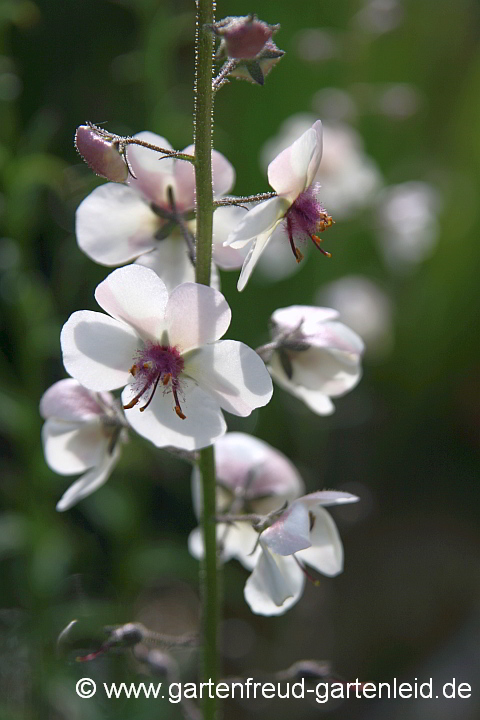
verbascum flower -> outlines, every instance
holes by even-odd
[[[125,151],[131,171],[125,183],[107,183],[93,190],[78,207],[76,214],[76,234],[79,247],[94,261],[107,266],[123,265],[136,259],[156,272],[170,289],[183,282],[195,281],[195,271],[181,228],[172,216],[183,218],[195,208],[195,177],[193,165],[189,162],[172,158],[132,143]],[[230,227],[239,222],[246,210],[229,205],[218,209],[214,215],[213,238],[213,262],[224,268],[241,267],[243,256],[231,249],[226,266],[223,245]],[[233,187],[235,176],[234,168],[223,155],[212,150],[213,186],[215,199],[220,198]],[[166,149],[172,148],[165,138],[149,132],[140,132],[135,138]],[[194,232],[195,224],[185,219],[187,232]],[[181,152],[194,155],[194,146],[190,145]]]
[[[259,535],[260,556],[245,586],[245,598],[253,612],[263,615],[281,615],[297,602],[303,592],[306,577],[316,582],[308,571],[307,566],[324,575],[332,577],[343,571],[343,546],[335,523],[324,507],[334,505],[356,502],[359,498],[348,493],[336,491],[318,491],[297,499],[268,527]]]
[[[244,513],[267,514],[300,496],[304,490],[304,483],[297,470],[285,455],[261,440],[245,433],[231,432],[218,439],[215,444],[215,457],[217,484],[217,515],[228,514],[240,515]],[[261,550],[257,546],[258,534],[249,522],[239,522],[225,523],[220,520],[217,524],[217,539],[220,547],[222,560],[226,562],[232,558],[239,560],[246,569],[252,570],[258,559]],[[192,490],[195,513],[199,519],[202,513],[201,480],[199,471],[195,466],[192,476]],[[189,536],[189,548],[192,555],[199,559],[203,557],[204,551],[202,534],[200,528],[195,528]]]
[[[296,261],[300,262],[303,255],[295,243],[309,237],[323,254],[330,255],[320,247],[321,239],[318,235],[332,224],[332,220],[317,198],[318,188],[314,183],[322,155],[322,123],[318,121],[290,146],[281,152],[268,166],[268,181],[278,195],[259,204],[247,213],[242,221],[229,236],[225,244],[234,248],[241,248],[251,242],[251,246],[242,268],[237,287],[239,291],[243,290],[262,253],[271,241],[281,241],[286,235]]]
[[[69,374],[91,390],[102,391],[125,387],[122,398],[128,422],[138,432],[159,447],[172,446],[186,450],[195,450],[210,445],[227,430],[221,408],[239,416],[247,416],[256,408],[267,404],[272,394],[271,380],[262,360],[252,349],[240,342],[220,339],[229,328],[231,311],[223,295],[213,288],[193,283],[180,284],[169,294],[162,280],[150,269],[136,264],[113,271],[96,289],[95,296],[98,303],[108,314],[86,311],[75,312],[63,327],[61,337],[64,364]]]
[[[343,395],[356,386],[361,377],[361,359],[364,349],[364,344],[360,337],[348,327],[337,320],[339,313],[333,309],[307,306],[292,306],[276,310],[271,317],[272,342],[256,349],[266,363],[272,377],[278,385],[300,399],[312,410],[320,415],[327,415],[334,412],[334,406],[330,398]]]
[[[46,421],[42,430],[42,438],[46,462],[52,470],[63,475],[73,475],[85,472],[65,493],[56,506],[58,511],[65,511],[103,485],[108,479],[120,457],[121,444],[127,440],[126,423],[118,402],[109,392],[94,392],[84,387],[76,379],[68,378],[55,383],[44,394],[40,402],[40,413]]]

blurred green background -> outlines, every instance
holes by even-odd
[[[228,417],[230,429],[253,432],[287,454],[299,468],[310,490],[330,486],[359,493],[363,502],[334,512],[345,546],[345,572],[306,589],[303,599],[282,618],[253,617],[241,593],[247,573],[233,561],[225,569],[224,672],[240,676],[281,669],[302,658],[328,659],[343,678],[363,681],[420,680],[471,682],[470,700],[356,700],[319,706],[312,700],[228,703],[226,716],[233,720],[254,717],[411,718],[479,718],[480,612],[478,449],[480,396],[478,330],[480,151],[480,12],[475,0],[307,0],[303,3],[219,0],[216,17],[252,12],[283,27],[274,38],[287,54],[262,88],[241,81],[228,84],[217,96],[215,146],[236,166],[238,195],[266,191],[265,146],[297,112],[322,118],[339,139],[322,179],[326,196],[335,182],[339,196],[328,208],[337,222],[324,239],[331,261],[312,251],[296,273],[272,283],[268,265],[257,271],[244,294],[235,293],[236,273],[222,274],[222,288],[234,311],[229,335],[255,347],[267,340],[267,321],[274,308],[297,304],[319,304],[334,296],[343,305],[345,323],[353,312],[367,342],[363,381],[354,391],[336,402],[336,414],[320,418],[278,389],[269,407],[244,420]],[[101,681],[141,679],[141,671],[128,654],[109,655],[85,666],[74,662],[75,655],[100,646],[103,625],[138,619],[159,630],[182,633],[194,629],[198,621],[197,563],[188,555],[186,540],[196,521],[191,508],[189,466],[133,436],[108,485],[63,515],[54,506],[71,480],[52,473],[43,462],[38,404],[44,389],[63,376],[58,333],[72,310],[96,308],[92,292],[108,271],[85,258],[74,241],[74,210],[98,182],[72,148],[75,127],[89,119],[123,135],[152,129],[181,149],[192,141],[194,4],[189,0],[0,0],[0,299],[1,304],[0,405],[1,460],[0,569],[0,718],[5,719],[181,718],[179,707],[152,700],[80,700],[75,694],[75,680],[86,675]],[[187,651],[178,655],[185,679],[195,678],[195,657]],[[73,617],[79,621],[60,651],[55,638]],[[344,150],[345,138],[355,138],[353,155]],[[356,166],[368,167],[367,181]],[[346,276],[351,284],[331,285]]]

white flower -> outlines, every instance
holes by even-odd
[[[53,471],[65,475],[73,475],[86,471],[65,493],[57,505],[57,510],[63,511],[68,509],[103,485],[107,480],[120,457],[120,443],[126,441],[125,419],[115,398],[108,392],[93,392],[83,387],[77,380],[69,378],[60,381],[51,386],[43,395],[40,402],[40,413],[46,421],[42,430],[42,437],[46,462]]]
[[[386,262],[394,269],[402,271],[420,263],[431,255],[435,248],[439,231],[439,223],[437,217],[441,207],[441,201],[438,191],[428,183],[419,181],[411,181],[386,188],[379,197],[378,212],[378,230],[379,238]]]
[[[254,351],[242,343],[230,340],[219,341],[230,325],[231,311],[223,295],[213,288],[193,283],[179,285],[169,295],[164,284],[152,270],[138,265],[131,265],[113,271],[97,288],[95,294],[97,302],[109,315],[88,311],[75,312],[63,327],[61,337],[64,364],[69,373],[87,387],[98,392],[127,386],[122,395],[127,420],[135,430],[159,447],[170,445],[187,450],[202,448],[211,444],[227,430],[220,407],[239,416],[248,416],[253,409],[266,404],[272,396],[271,380],[262,361]]]
[[[266,514],[299,497],[304,490],[304,483],[294,465],[280,452],[261,440],[245,433],[231,432],[215,441],[215,458],[217,482],[217,512],[238,515],[244,513]],[[260,554],[260,548],[256,549],[258,534],[249,522],[221,523],[217,523],[217,538],[222,551],[222,560],[226,562],[232,558],[238,559],[247,569],[252,570]],[[192,475],[192,490],[194,506],[197,517],[201,517],[202,507],[200,474],[195,466]],[[189,549],[192,555],[199,559],[204,555],[203,537],[200,528],[195,528],[189,536]]]
[[[127,184],[107,183],[98,187],[79,205],[76,215],[76,233],[79,246],[92,260],[107,266],[123,265],[137,258],[139,262],[155,270],[170,290],[183,282],[195,281],[195,273],[182,232],[176,225],[174,229],[166,216],[172,211],[169,193],[173,195],[177,213],[184,214],[195,208],[195,182],[194,169],[191,163],[167,157],[141,146],[130,145],[127,151],[129,164],[135,176],[129,175]],[[214,215],[213,242],[213,260],[222,268],[225,253],[222,245],[228,234],[227,228],[239,222],[245,209],[232,206],[218,208]],[[235,178],[234,169],[225,157],[216,151],[212,151],[214,196],[218,199],[232,188]],[[149,132],[141,132],[135,138],[168,149],[172,148],[166,139]],[[226,268],[241,267],[243,255],[231,249]],[[193,155],[195,146],[189,146],[182,152]],[[190,222],[187,227],[194,231],[195,225]]]
[[[309,575],[305,565],[326,576],[334,576],[343,571],[343,547],[335,523],[323,506],[355,502],[360,498],[348,493],[333,491],[318,491],[295,500],[287,510],[269,527],[260,534],[259,541],[261,554],[245,586],[244,594],[246,600],[253,612],[263,615],[281,615],[298,601],[303,591],[305,580]]]
[[[331,121],[323,123],[324,146],[322,161],[313,181],[320,184],[319,197],[322,203],[336,219],[349,217],[372,200],[382,183],[380,171],[374,162],[365,152],[362,139],[358,132],[345,123]],[[292,116],[283,123],[278,134],[264,145],[261,155],[262,165],[266,166],[272,158],[290,144],[310,127],[314,119],[313,115],[300,113]]]
[[[283,388],[303,401],[311,409],[319,415],[328,415],[334,411],[334,406],[330,398],[343,395],[354,387],[361,379],[361,358],[364,348],[361,338],[346,326],[337,321],[338,312],[328,308],[301,306],[292,306],[287,308],[277,309],[271,317],[273,341],[257,350],[268,364],[268,368],[274,380]]]
[[[239,291],[243,290],[253,269],[272,238],[279,238],[286,233],[293,253],[298,263],[304,257],[294,242],[309,237],[319,249],[321,240],[317,235],[331,225],[332,221],[316,197],[317,188],[313,184],[322,156],[322,124],[318,120],[297,140],[277,156],[268,166],[268,181],[278,195],[259,204],[247,213],[243,220],[229,236],[225,244],[234,248],[243,248],[248,242],[252,243],[242,268],[237,287]]]

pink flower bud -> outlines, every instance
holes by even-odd
[[[107,134],[103,135],[94,126],[88,125],[82,125],[77,128],[75,136],[75,145],[76,149],[82,158],[91,169],[99,176],[104,177],[113,182],[121,183],[127,180],[128,174],[128,169],[123,157],[118,148],[118,143],[111,139]]]
[[[220,54],[224,54],[233,59],[246,60],[255,58],[263,50],[265,43],[269,41],[274,33],[279,27],[278,25],[273,26],[261,21],[254,15],[240,17],[232,17],[226,18],[213,26],[213,31],[222,37],[222,41],[219,52]]]

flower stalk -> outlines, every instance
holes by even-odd
[[[212,253],[213,203],[212,171],[213,95],[212,84],[214,39],[206,27],[214,22],[214,0],[197,0],[194,128],[196,192],[196,282],[209,285],[210,281]],[[198,466],[202,477],[203,507],[202,525],[205,553],[201,569],[203,612],[203,681],[218,681],[218,634],[219,616],[218,565],[216,535],[216,484],[214,450],[212,446],[200,451]],[[213,720],[217,715],[217,706],[215,696],[204,698],[204,720]]]

